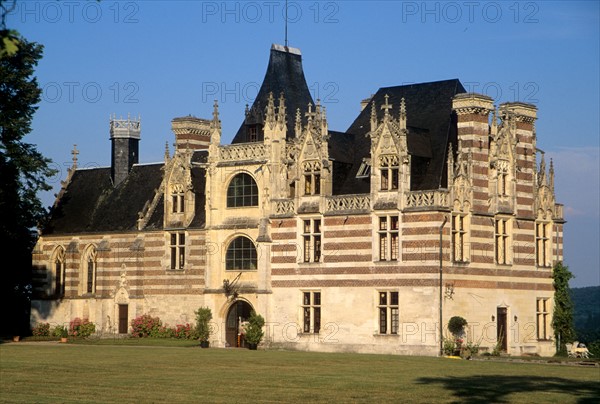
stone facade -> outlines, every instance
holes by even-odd
[[[437,355],[440,349],[440,295],[442,299],[442,325],[455,315],[468,319],[467,339],[491,351],[497,345],[509,354],[534,353],[553,354],[551,322],[553,295],[551,267],[562,259],[563,207],[554,201],[554,167],[547,170],[543,155],[536,147],[536,106],[511,102],[496,107],[488,96],[462,93],[453,96],[449,119],[457,137],[445,145],[440,187],[415,190],[414,131],[410,125],[409,98],[393,106],[386,96],[380,105],[373,99],[363,101],[370,120],[366,138],[371,147],[354,172],[370,184],[368,192],[335,194],[338,163],[330,154],[332,146],[325,110],[320,104],[306,106],[305,113],[287,111],[285,94],[269,94],[260,123],[260,141],[222,145],[218,107],[215,103],[212,119],[177,118],[172,121],[177,144],[173,157],[167,147],[158,186],[148,194],[129,228],[106,231],[42,232],[33,255],[36,285],[31,320],[64,323],[76,317],[87,318],[106,334],[127,332],[131,318],[148,313],[171,325],[194,322],[194,311],[203,305],[212,308],[214,323],[211,346],[236,346],[239,326],[251,308],[264,316],[267,324],[263,346],[305,350]],[[57,200],[57,206],[70,194],[77,159]],[[134,178],[141,165],[134,165],[128,177]]]

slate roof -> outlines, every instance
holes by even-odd
[[[353,136],[353,164],[342,184],[334,184],[334,189],[343,194],[366,193],[370,192],[369,180],[355,178],[363,158],[370,157],[370,138],[365,136],[370,130],[370,118],[372,103],[375,102],[378,120],[382,120],[384,112],[380,107],[385,101],[385,94],[389,95],[389,103],[393,105],[392,114],[397,120],[399,113],[400,100],[404,97],[406,106],[408,135],[408,150],[412,157],[411,190],[423,190],[436,189],[446,186],[446,160],[448,143],[456,144],[456,122],[452,112],[452,99],[455,95],[466,91],[458,79],[380,88],[346,131],[348,136]]]
[[[266,73],[256,98],[249,111],[254,120],[263,117],[270,93],[274,95],[276,108],[278,104],[278,100],[281,92],[284,92],[287,120],[287,139],[294,139],[294,121],[297,108],[305,112],[309,103],[315,105],[306,82],[302,65],[302,57],[299,50],[278,45],[272,45]],[[245,125],[244,121],[231,143],[247,143]]]

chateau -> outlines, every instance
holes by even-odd
[[[551,324],[553,304],[552,265],[563,257],[563,206],[555,202],[553,165],[546,166],[543,152],[536,147],[536,106],[516,101],[495,106],[491,97],[466,92],[458,79],[381,88],[357,105],[357,117],[345,132],[329,130],[325,107],[313,99],[306,84],[300,50],[273,44],[264,82],[229,146],[221,144],[222,131],[217,102],[209,120],[189,116],[172,119],[175,150],[165,147],[164,163],[139,164],[140,119],[110,119],[111,167],[86,169],[77,168],[77,151],[73,150],[73,163],[33,252],[34,277],[31,322],[66,323],[75,318],[88,318],[102,334],[128,334],[131,319],[147,313],[172,326],[195,321],[194,311],[203,305],[212,309],[214,325],[210,346],[234,347],[244,343],[238,337],[239,326],[253,309],[266,319],[264,347],[305,350],[437,355],[440,351],[440,318],[443,330],[452,316],[463,316],[468,322],[466,338],[490,350],[498,348],[510,354],[554,354]]]

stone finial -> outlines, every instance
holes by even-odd
[[[215,98],[213,106],[213,117],[211,125],[211,127],[217,129],[217,128],[221,128],[221,122],[219,118],[219,109],[218,102]]]
[[[284,93],[282,92],[280,93],[278,109],[277,120],[280,125],[285,125],[286,121],[286,109]]]
[[[164,153],[165,162],[168,162],[170,158],[169,145],[167,140],[165,143],[165,155]]]
[[[405,99],[401,98],[400,106],[399,125],[401,130],[405,130],[406,128],[407,117],[406,112],[406,108]]]
[[[553,161],[551,158],[550,163],[549,173],[548,180],[548,185],[550,189],[554,192],[554,170]]]
[[[452,147],[452,143],[449,143],[448,150],[447,162],[448,178],[448,185],[451,185],[450,180],[451,182],[454,178],[454,159]]]
[[[383,111],[384,109],[384,120],[388,120],[390,115],[388,111],[392,109],[392,106],[393,105],[389,104],[389,95],[387,94],[385,94],[384,99],[385,97],[385,101],[384,104],[380,107]]]
[[[301,113],[300,108],[297,108],[296,112],[295,121],[295,132],[296,138],[299,138],[301,135],[302,128],[301,121]]]
[[[308,122],[311,122],[315,115],[315,114],[312,110],[312,103],[309,102],[308,104],[308,108],[306,114],[305,112],[305,116],[307,117]]]
[[[373,100],[371,106],[372,104],[371,111],[370,120],[371,128],[371,132],[373,132],[376,130],[377,126],[377,118],[375,101]]]
[[[542,152],[540,165],[538,173],[538,186],[542,186],[547,185],[546,170],[545,155],[546,154]]]
[[[268,123],[272,125],[275,121],[275,106],[274,97],[272,92],[270,92],[269,95],[267,106],[265,110],[266,119],[266,123]]]
[[[78,151],[76,147],[78,145],[74,144],[73,146],[73,150],[71,151],[72,157],[73,155],[72,160],[73,164],[72,165],[72,169],[76,169],[77,167],[78,160],[77,156],[80,152]]]

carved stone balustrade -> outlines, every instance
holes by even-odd
[[[273,199],[272,202],[272,216],[283,217],[293,216],[295,212],[295,204],[293,199]]]
[[[369,212],[371,199],[370,200],[370,195],[360,194],[353,195],[330,196],[326,198],[326,213],[331,214],[362,213]]]
[[[433,208],[449,208],[449,202],[448,191],[433,190],[431,191],[413,191],[405,193],[405,209],[415,209],[424,208],[428,209]]]
[[[219,157],[222,162],[240,161],[261,161],[267,159],[265,145],[262,143],[248,143],[244,144],[223,145],[219,147]]]

